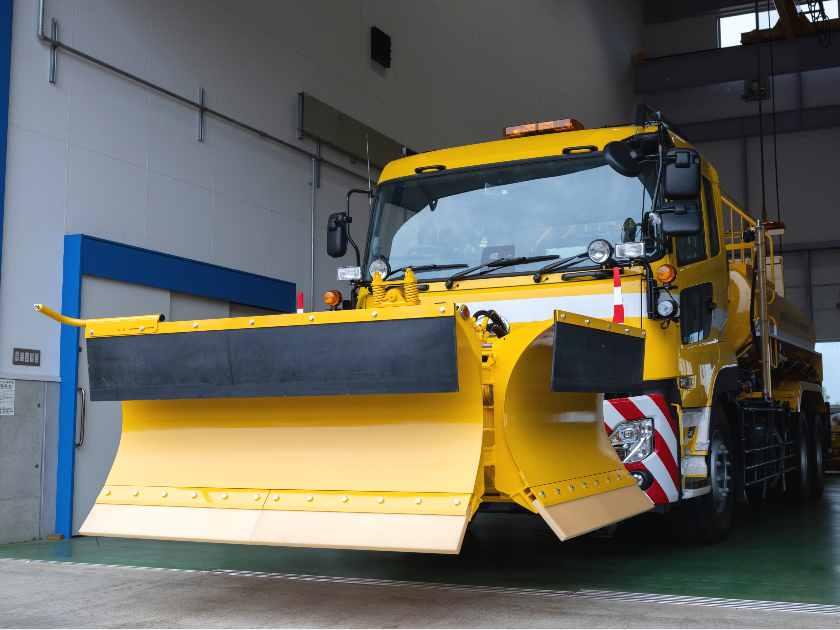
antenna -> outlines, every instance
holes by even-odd
[[[370,169],[369,146],[368,134],[366,132],[366,145],[367,161],[368,181],[369,187],[368,185],[369,206],[372,206],[371,184]]]

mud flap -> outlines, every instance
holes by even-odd
[[[269,316],[250,320],[207,320],[194,332],[188,323],[162,323],[154,334],[88,338],[93,400],[123,400],[123,434],[117,455],[103,491],[81,529],[82,534],[255,544],[458,553],[469,518],[484,492],[480,474],[482,435],[481,345],[478,338],[450,305],[381,309],[375,319],[370,311],[317,313],[311,323],[308,315]]]
[[[617,456],[603,429],[603,392],[633,393],[641,389],[644,358],[644,337],[641,330],[567,313],[556,312],[554,320],[533,324],[505,337],[498,353],[497,388],[504,397],[496,403],[503,409],[504,421],[502,431],[522,481],[508,479],[509,487],[496,483],[498,489],[518,495],[541,515],[561,540],[591,531],[649,510],[654,505],[638,487]]]

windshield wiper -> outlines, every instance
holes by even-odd
[[[433,265],[411,266],[411,265],[401,268],[389,272],[383,280],[386,280],[395,274],[406,271],[409,267],[414,272],[418,272],[432,270],[443,270],[460,268],[464,268],[468,266],[467,264],[449,264],[443,265],[431,264]]]
[[[552,270],[574,260],[581,259],[589,256],[585,251],[583,253],[552,263],[542,268],[536,272],[533,277],[534,282],[538,283],[542,281],[542,275],[544,272]]]
[[[522,264],[526,264],[548,260],[553,260],[560,257],[556,255],[546,255],[544,256],[518,257],[512,258],[506,258],[490,261],[477,266],[455,274],[446,281],[445,285],[447,289],[451,289],[455,281],[463,278],[471,274],[476,271],[486,268],[500,268]]]

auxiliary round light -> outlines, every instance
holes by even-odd
[[[657,306],[657,311],[660,316],[665,317],[669,317],[674,314],[676,309],[675,304],[672,300],[668,299],[659,302]]]
[[[677,274],[676,269],[672,266],[667,264],[663,264],[658,268],[656,273],[657,277],[661,282],[665,283],[669,283],[675,279]]]
[[[587,251],[589,257],[595,264],[602,264],[606,262],[611,258],[613,251],[611,244],[607,241],[603,239],[596,239],[589,244]]]
[[[333,307],[338,305],[342,300],[342,295],[339,291],[335,290],[330,290],[325,293],[323,297],[324,301],[328,306]]]
[[[383,259],[377,259],[372,262],[369,267],[369,274],[372,279],[375,273],[375,272],[379,272],[380,276],[384,279],[390,274],[390,267],[387,261]]]
[[[467,305],[463,304],[464,305],[461,305],[459,309],[459,313],[464,320],[469,320],[470,318],[470,311]]]

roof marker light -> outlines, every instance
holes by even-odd
[[[506,127],[503,133],[504,138],[508,139],[534,135],[570,131],[583,130],[584,126],[578,121],[572,118],[522,125]]]

